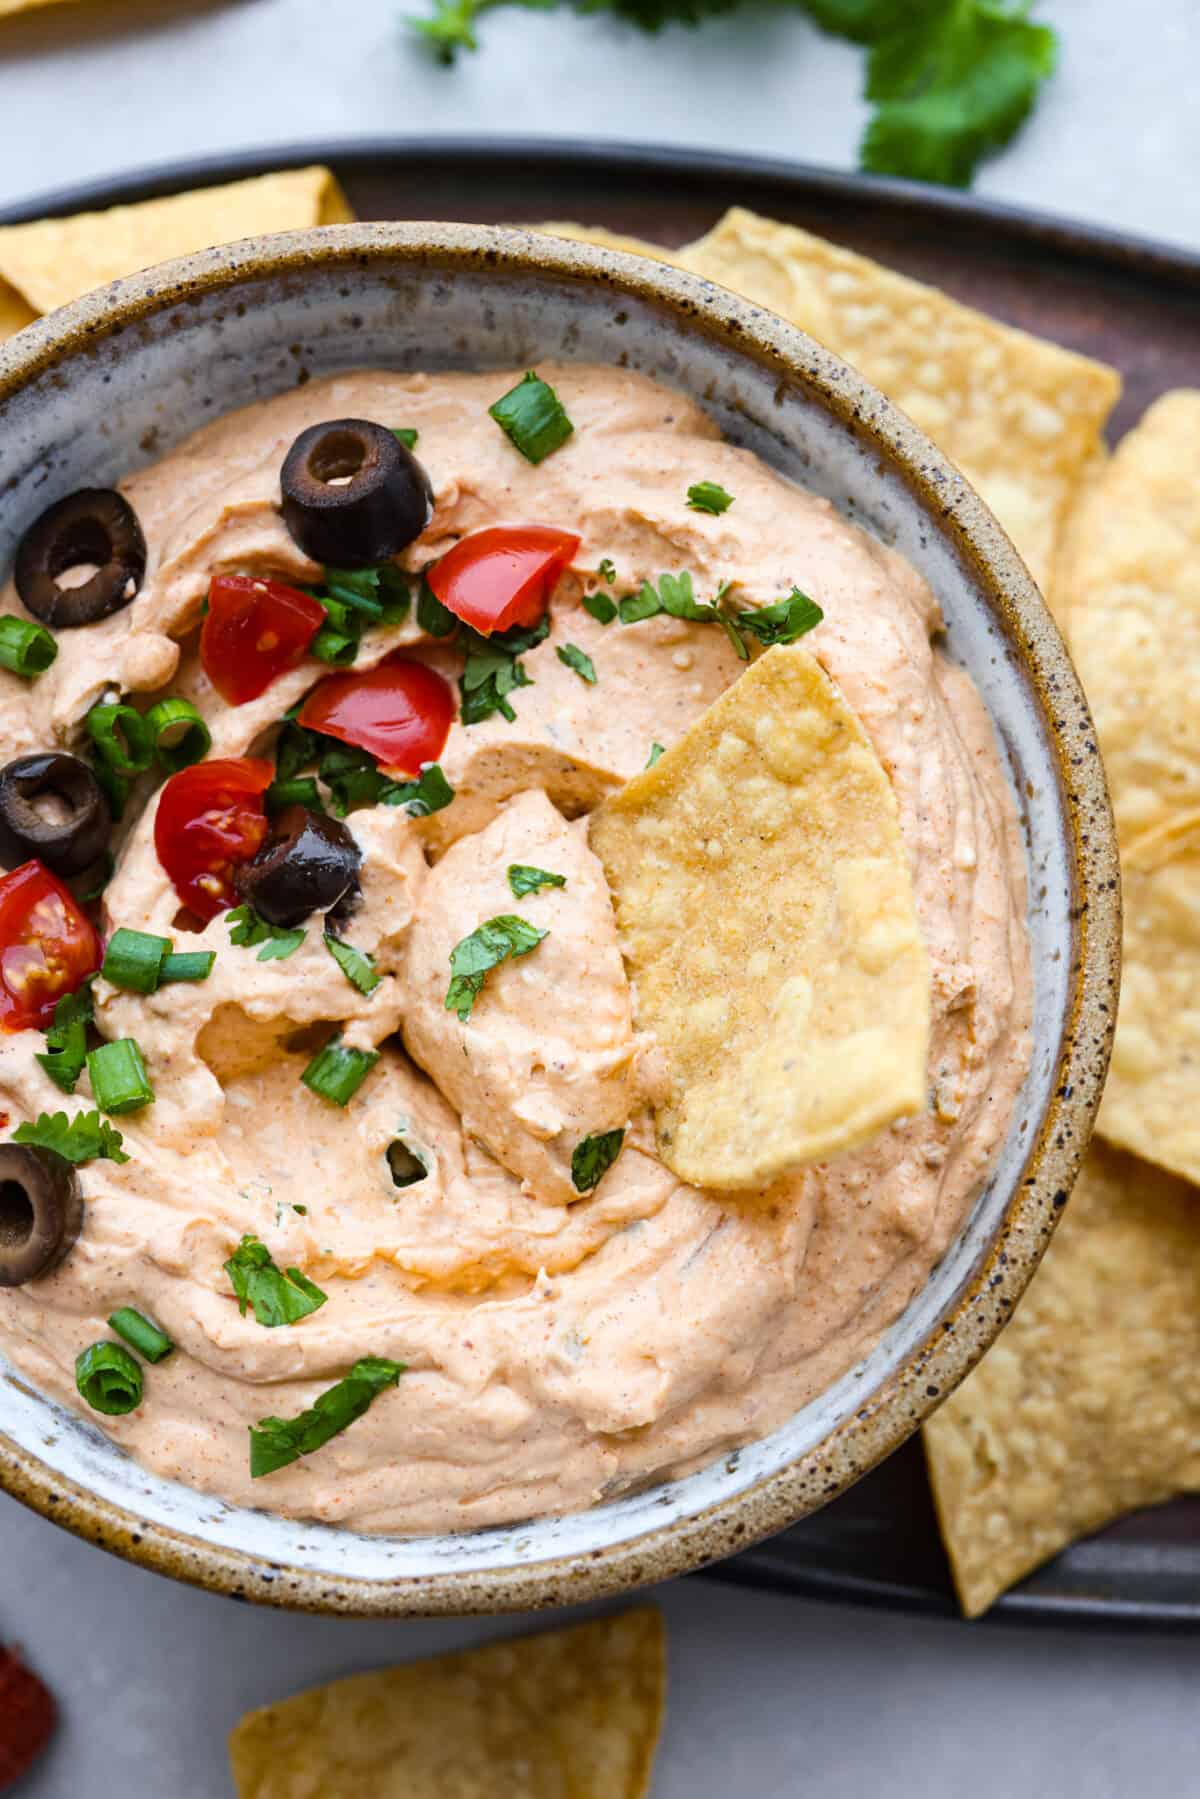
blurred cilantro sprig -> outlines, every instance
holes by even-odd
[[[980,161],[1009,142],[1029,116],[1041,86],[1056,66],[1057,40],[1054,30],[1029,19],[1031,0],[775,0],[805,10],[822,29],[866,48],[865,96],[874,108],[860,146],[860,165],[867,171],[957,186],[968,185]],[[451,63],[459,50],[478,48],[475,26],[480,15],[495,6],[515,3],[545,11],[559,0],[432,0],[432,15],[410,21],[443,62]],[[607,11],[650,33],[670,23],[693,25],[735,9],[742,0],[568,0],[581,12]]]

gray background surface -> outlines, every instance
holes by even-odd
[[[505,132],[677,143],[851,166],[861,119],[858,54],[783,12],[738,15],[695,33],[675,29],[650,43],[605,18],[506,11],[482,23],[483,53],[446,72],[406,41],[399,22],[407,0],[114,0],[0,23],[0,203],[179,156],[374,132],[456,134]],[[1008,1799],[1177,1799],[1200,1791],[1197,1715],[1200,1639],[1078,1635],[919,1621],[739,1592],[696,1579],[657,1592],[670,1627],[670,1709],[655,1799],[723,1799],[727,1795]],[[123,1566],[0,1498],[0,1639],[18,1639],[64,1699],[65,1723],[53,1752],[23,1791],[32,1799],[229,1799],[223,1736],[242,1711],[314,1681],[468,1643],[535,1622],[350,1623],[253,1611]],[[1044,0],[1038,12],[1062,31],[1062,66],[1025,136],[981,176],[976,191],[1200,247],[1200,7],[1191,0]]]

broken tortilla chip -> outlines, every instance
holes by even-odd
[[[1123,856],[1124,944],[1120,1009],[1111,1065],[1096,1128],[1111,1140],[1179,1174],[1200,1183],[1200,815],[1200,810],[1142,838]]]
[[[1183,390],[1166,394],[1150,407],[1138,426],[1124,438],[1083,499],[1063,583],[1072,649],[1094,716],[1107,771],[1122,850],[1129,850],[1140,836],[1200,807],[1200,711],[1195,700],[1200,667],[1200,391]]]
[[[469,1651],[341,1680],[247,1715],[230,1735],[230,1755],[239,1799],[497,1799],[641,1799],[648,1791],[663,1710],[665,1675],[663,1624],[659,1612],[644,1608],[556,1632],[496,1642]]]
[[[626,253],[639,255],[675,266],[680,266],[679,253],[636,237],[570,221],[547,221],[531,228],[550,235]]]
[[[1130,1156],[1093,1143],[1066,1213],[1014,1317],[986,1357],[924,1426],[926,1453],[942,1531],[963,1610],[972,1616],[1064,1546],[1125,1513],[1195,1486],[1200,1446],[1200,1197],[1190,1185]]]
[[[868,739],[831,679],[806,649],[778,646],[758,659],[661,758],[593,813],[589,832],[612,889],[640,1027],[653,1032],[669,1063],[670,1094],[657,1113],[659,1154],[679,1178],[705,1188],[759,1189],[787,1171],[852,1148],[924,1104],[931,981],[892,789]]]
[[[52,310],[108,282],[181,255],[245,237],[352,220],[354,216],[333,174],[323,166],[311,166],[96,212],[0,227],[0,338]]]
[[[807,232],[735,207],[704,237],[677,254],[681,266],[732,289],[798,325],[840,355],[900,406],[964,473],[995,512],[1041,585],[1049,583],[1058,539],[1077,484],[1095,453],[1107,418],[1121,390],[1116,370],[1006,325],[959,303],[942,293]]]

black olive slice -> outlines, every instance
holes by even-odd
[[[315,911],[328,912],[356,885],[362,855],[348,827],[336,820],[294,804],[279,813],[271,834],[252,861],[243,865],[235,879],[240,895],[267,921],[282,928],[296,927]]]
[[[35,856],[60,877],[79,874],[99,859],[108,847],[112,816],[95,773],[82,759],[66,753],[49,752],[21,756],[0,770],[0,866],[10,870]]]
[[[45,625],[58,629],[81,627],[103,619],[129,604],[142,584],[146,565],[146,545],[137,516],[123,496],[114,490],[83,489],[60,500],[44,511],[21,539],[13,572],[18,593],[25,608]],[[65,572],[93,564],[96,572],[76,585],[59,585]]]
[[[282,514],[288,531],[307,556],[326,565],[345,568],[372,566],[388,561],[421,534],[432,514],[433,492],[427,473],[414,455],[387,428],[367,420],[348,418],[315,425],[300,433],[289,450],[281,470]]]
[[[46,1148],[7,1143],[0,1145],[0,1287],[16,1287],[50,1272],[67,1254],[79,1236],[83,1218],[82,1194],[76,1170],[66,1159]]]

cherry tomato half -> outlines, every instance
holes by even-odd
[[[484,636],[516,626],[534,626],[544,615],[556,584],[576,554],[581,540],[577,535],[554,528],[534,525],[518,527],[487,527],[464,538],[426,572],[430,588],[445,607]]]
[[[203,760],[170,777],[161,791],[154,827],[155,848],[161,864],[182,902],[205,921],[238,903],[232,879],[236,867],[253,858],[269,829],[262,797],[275,775],[272,765],[264,760],[242,758]]]
[[[388,770],[415,778],[423,764],[439,759],[455,714],[454,694],[442,677],[422,663],[394,653],[371,670],[334,675],[322,681],[307,698],[299,714],[299,724],[370,752]]]
[[[235,707],[258,697],[279,676],[299,664],[327,615],[319,603],[308,594],[280,582],[241,575],[214,576],[209,588],[209,607],[200,636],[200,657],[206,673],[221,697]]]
[[[97,934],[65,886],[39,861],[31,859],[0,879],[0,1029],[11,1031],[49,1026],[57,999],[71,993],[100,966],[101,948]]]

